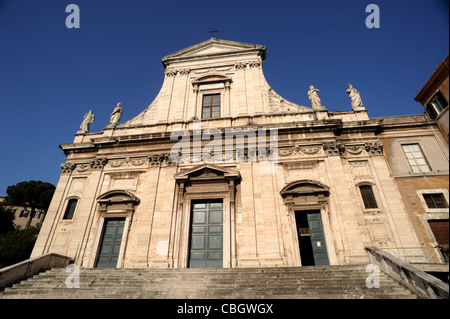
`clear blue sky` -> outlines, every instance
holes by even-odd
[[[346,88],[349,82],[359,90],[370,117],[424,113],[421,105],[413,100],[415,95],[449,51],[449,14],[448,1],[431,0],[311,1],[247,1],[243,0],[211,1],[66,0],[0,0],[0,195],[6,195],[6,187],[27,180],[40,180],[57,184],[65,157],[57,145],[72,142],[85,113],[92,109],[96,117],[90,132],[101,131],[109,122],[109,115],[116,104],[121,101],[124,111],[121,122],[131,119],[148,106],[158,93],[163,81],[162,57],[208,39],[212,28],[218,29],[217,38],[264,45],[268,48],[263,70],[267,81],[277,93],[287,100],[310,107],[307,92],[311,84],[320,90],[321,103],[332,110],[351,110]],[[380,8],[381,28],[369,29],[365,27],[366,5],[375,2]],[[66,29],[66,6],[73,3],[80,7],[80,29]]]

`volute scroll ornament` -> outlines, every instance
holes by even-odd
[[[62,163],[60,166],[62,170],[62,172],[63,174],[70,173],[75,169],[76,165],[75,163]]]
[[[380,142],[376,142],[374,143],[365,143],[365,148],[368,153],[372,155],[382,155],[383,153],[383,144]]]
[[[107,162],[107,159],[105,158],[98,158],[90,161],[90,165],[92,169],[103,169],[103,168]]]
[[[165,73],[167,77],[173,77],[177,75],[178,71],[176,70],[167,70]]]
[[[329,155],[342,155],[345,151],[345,146],[341,144],[333,142],[327,142],[323,143],[323,148],[326,154]]]
[[[239,62],[235,64],[235,69],[237,70],[241,69],[245,69],[247,65],[247,64],[243,62]]]

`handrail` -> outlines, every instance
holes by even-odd
[[[399,248],[385,248],[384,251],[391,254],[396,257],[405,260],[410,263],[432,263],[441,262],[445,259],[441,255],[439,247],[403,247]]]
[[[426,273],[407,262],[396,257],[377,247],[370,246],[365,248],[371,262],[379,266],[380,270],[384,272],[404,285],[421,297],[428,299],[449,299],[449,285],[431,275]]]
[[[64,268],[71,262],[72,258],[65,256],[53,253],[49,253],[47,254],[25,260],[21,262],[5,267],[0,269],[0,289],[2,289],[6,286],[10,284],[28,277],[50,268]]]

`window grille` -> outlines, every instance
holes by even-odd
[[[371,209],[378,208],[375,197],[373,191],[372,186],[368,185],[363,185],[359,187],[364,204],[365,208],[367,209]]]

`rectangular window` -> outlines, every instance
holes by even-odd
[[[448,103],[444,96],[443,96],[441,92],[437,92],[427,105],[426,108],[428,112],[432,118],[436,118],[448,105]]]
[[[29,211],[27,210],[22,210],[19,216],[20,217],[28,217],[28,215]]]
[[[220,94],[209,94],[207,95],[203,95],[202,106],[202,118],[205,119],[212,118],[216,118],[220,117]]]
[[[448,206],[443,194],[441,193],[435,193],[433,194],[423,194],[423,196],[428,207],[428,208],[432,209],[437,208],[447,208]]]
[[[372,186],[368,185],[362,185],[358,188],[360,188],[361,195],[366,209],[373,209],[378,208],[376,201],[375,196],[373,192]]]
[[[427,172],[431,171],[431,169],[419,145],[420,144],[405,144],[407,145],[402,145],[403,150],[407,158],[413,172]]]

